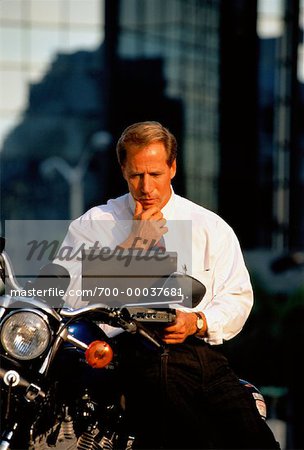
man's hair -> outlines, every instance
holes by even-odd
[[[172,133],[158,122],[154,121],[147,121],[143,122],[139,122],[131,125],[124,130],[116,146],[116,150],[118,161],[121,166],[126,162],[128,147],[133,146],[138,147],[139,149],[147,146],[154,142],[163,142],[167,155],[167,163],[170,168],[176,158],[177,150],[177,144],[176,139]]]

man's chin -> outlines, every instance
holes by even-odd
[[[144,210],[150,209],[151,207],[158,206],[158,204],[159,204],[157,200],[140,200],[140,202]]]

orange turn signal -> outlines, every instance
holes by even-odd
[[[85,352],[85,357],[88,364],[94,368],[102,368],[108,365],[112,361],[113,357],[113,350],[107,342],[103,341],[93,341],[88,347]]]

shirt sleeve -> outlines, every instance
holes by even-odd
[[[220,224],[216,234],[222,238],[212,239],[216,243],[210,259],[212,262],[210,266],[211,275],[212,295],[211,299],[206,306],[203,301],[197,306],[196,310],[204,312],[207,321],[208,329],[208,333],[204,340],[210,344],[215,345],[221,344],[237,335],[243,327],[248,317],[253,305],[253,293],[248,271],[245,265],[243,257],[238,240],[233,231],[227,224]]]
[[[70,225],[67,233],[62,243],[54,263],[59,264],[66,268],[68,270],[70,277],[70,282],[64,297],[66,307],[73,308],[80,308],[86,305],[82,302],[81,288],[82,290],[82,265],[81,261],[82,255],[82,251],[89,245],[88,238],[84,233],[85,224],[81,228],[81,221],[77,219],[70,224]]]
[[[65,237],[61,245],[56,258],[53,262],[61,265],[67,269],[70,275],[70,282],[64,298],[67,307],[77,308],[85,306],[87,302],[82,301],[82,267],[83,253],[85,250],[90,251],[101,249],[104,242],[109,242],[112,229],[112,222],[105,214],[101,215],[98,219],[95,219],[91,209],[89,211],[79,218],[72,221]]]

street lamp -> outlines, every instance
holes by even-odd
[[[67,182],[69,186],[69,202],[70,218],[75,218],[81,215],[84,210],[84,187],[83,182],[92,154],[91,149],[102,152],[106,151],[112,140],[111,134],[105,131],[98,131],[92,135],[88,144],[85,148],[76,166],[72,166],[64,159],[62,157],[56,156],[49,157],[40,164],[40,169],[43,175],[48,177],[52,176],[57,171]]]

